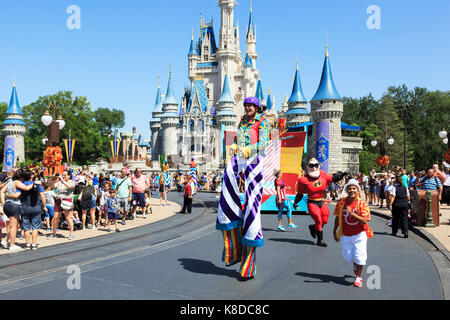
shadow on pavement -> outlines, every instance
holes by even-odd
[[[304,280],[304,282],[311,283],[329,283],[331,282],[340,285],[349,286],[353,284],[353,282],[350,282],[345,279],[348,278],[355,278],[352,276],[347,275],[340,277],[333,276],[329,275],[319,274],[300,272],[298,272],[294,274],[302,277],[306,277],[321,280],[319,281]]]
[[[268,241],[285,242],[289,242],[295,244],[316,245],[315,244],[313,241],[309,240],[298,239],[280,238],[269,238]]]
[[[225,276],[233,278],[238,278],[240,274],[236,270],[220,268],[208,261],[186,258],[177,259],[185,270],[195,273],[206,274],[211,274]]]

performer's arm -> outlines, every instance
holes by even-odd
[[[363,204],[361,210],[361,215],[358,214],[353,212],[350,207],[347,207],[347,212],[349,212],[351,216],[355,218],[360,223],[364,225],[368,223],[370,220],[370,213],[367,204]]]
[[[297,209],[298,205],[296,204],[301,201],[303,197],[303,193],[297,193],[296,197],[295,198],[293,206],[294,206],[294,209]]]
[[[333,173],[332,180],[335,183],[342,180],[343,178],[344,180],[344,177],[348,175],[348,173],[339,171],[334,174]]]
[[[335,219],[333,231],[333,236],[336,242],[339,242],[340,240],[337,236],[337,230],[339,226],[339,216],[336,216]]]

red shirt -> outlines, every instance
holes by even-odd
[[[346,202],[343,209],[342,216],[342,220],[343,236],[353,236],[365,231],[365,226],[347,212],[346,208],[350,205],[352,212],[362,217],[367,218],[370,222],[370,212],[368,208],[367,203],[363,202],[360,209],[360,213],[356,212],[356,208],[358,201],[356,200],[350,203]]]
[[[303,194],[307,194],[309,199],[315,200],[319,200],[323,198],[323,195],[326,190],[328,186],[333,180],[332,176],[327,174],[323,171],[320,171],[320,175],[318,179],[313,179],[306,175],[299,178],[297,184],[297,193]]]
[[[280,187],[280,193],[281,197],[280,201],[284,201],[286,200],[285,185],[284,181],[281,179],[276,179],[275,182],[275,187]],[[276,200],[277,204],[279,200],[278,198],[278,194],[277,192]]]

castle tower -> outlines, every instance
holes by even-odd
[[[223,131],[236,131],[237,114],[234,110],[234,101],[232,96],[228,79],[228,75],[225,75],[224,84],[221,97],[218,102],[219,107],[219,111],[216,116],[218,124],[220,129],[221,135],[220,141],[224,141],[226,137],[222,136]],[[219,146],[219,154],[223,156],[226,150],[223,150],[224,145],[222,142]],[[221,159],[221,163],[226,165],[223,161],[226,159]]]
[[[259,101],[261,105],[265,105],[266,104],[264,98],[263,92],[261,79],[259,78],[256,89],[255,95],[254,95]]]
[[[289,100],[287,101],[288,109],[285,114],[286,118],[287,128],[292,127],[300,124],[304,122],[309,121],[309,116],[307,110],[307,101],[303,93],[300,78],[299,68],[297,63],[296,69],[292,91]]]
[[[160,85],[158,82],[158,87],[155,104],[152,114],[152,118],[149,122],[151,133],[152,158],[153,162],[159,163],[159,158],[161,146],[161,131],[160,133],[161,125],[161,119],[159,118],[162,114],[162,101]]]
[[[268,90],[268,94],[266,106],[267,109],[267,113],[276,113],[275,110],[275,106],[274,108],[275,103],[274,101],[274,97],[271,96],[271,94],[270,90]]]
[[[256,60],[258,56],[256,52],[256,30],[255,25],[253,20],[252,3],[252,1],[250,5],[250,10],[249,23],[247,28],[246,41],[247,47],[247,51],[249,55],[253,62],[254,67],[256,68]]]
[[[221,9],[221,18],[220,39],[220,43],[219,50],[235,50],[236,48],[235,43],[236,45],[236,41],[234,22],[234,8],[236,5],[236,0],[219,0],[218,3]]]
[[[328,51],[328,46],[326,46],[326,51],[324,64],[320,83],[316,93],[311,100],[311,116],[314,123],[312,136],[309,145],[309,151],[311,155],[314,155],[321,165],[323,170],[331,174],[342,169],[342,145],[341,120],[343,113],[343,100],[336,88],[333,79]]]
[[[178,105],[174,95],[174,89],[173,91],[171,72],[169,74],[169,79],[166,93],[163,104],[163,113],[160,117],[161,121],[162,141],[161,146],[161,154],[168,156],[177,154],[177,125],[179,122]]]
[[[16,87],[14,80],[12,93],[8,109],[6,111],[6,119],[3,123],[4,147],[4,155],[3,170],[10,172],[17,163],[25,160],[24,137],[26,130],[26,125],[23,119],[23,114],[20,107],[17,95]]]

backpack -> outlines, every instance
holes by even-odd
[[[31,212],[28,212],[29,210],[24,210],[27,211],[27,212],[23,212],[26,214],[31,213],[34,213],[34,211],[40,211],[40,197],[39,186],[35,184],[34,184],[31,190],[22,192],[22,202],[23,206],[29,207],[36,208],[36,210],[32,209]]]
[[[82,198],[81,200],[84,201],[88,201],[93,198],[94,194],[95,194],[95,190],[93,186],[89,185],[88,186],[87,185],[83,191]]]

